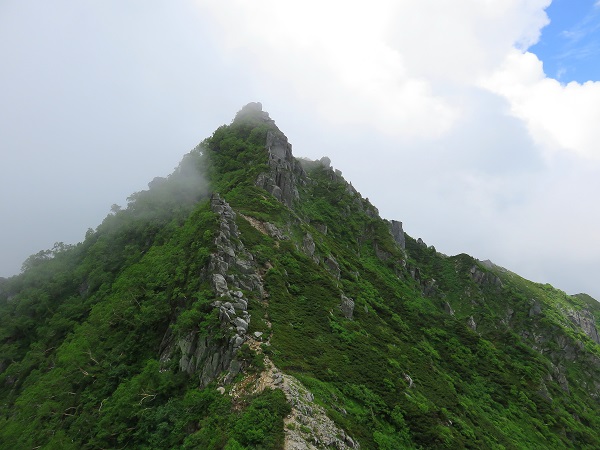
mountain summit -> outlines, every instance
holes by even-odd
[[[405,233],[400,222],[383,220],[374,206],[351,186],[326,156],[317,161],[294,158],[289,141],[258,103],[250,103],[187,155],[170,177],[153,179],[148,189],[131,195],[125,208],[116,208],[76,246],[59,243],[26,259],[21,275],[0,280],[0,449],[87,449],[104,448],[167,449],[250,449],[559,448],[600,448],[600,305],[586,294],[570,296],[549,286],[530,282],[505,269],[467,255],[447,256]]]

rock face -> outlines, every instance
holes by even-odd
[[[324,258],[324,262],[327,269],[335,278],[339,280],[341,275],[341,273],[339,265],[336,259],[331,255],[329,256]]]
[[[402,222],[394,220],[392,220],[391,223],[390,229],[392,236],[398,245],[403,249],[405,249],[405,238],[402,226]]]
[[[266,146],[269,158],[268,162],[270,171],[259,175],[256,181],[256,185],[263,188],[284,204],[291,207],[294,201],[299,198],[297,186],[305,182],[306,174],[299,162],[292,156],[291,145],[288,141],[286,136],[277,129],[267,131]]]
[[[306,254],[310,257],[317,263],[319,262],[319,257],[315,254],[316,250],[316,246],[312,236],[310,233],[306,233],[303,238],[303,243],[302,248],[305,254]]]
[[[529,317],[532,317],[540,315],[542,311],[542,308],[540,303],[536,301],[534,301],[528,313]]]
[[[471,268],[470,273],[471,279],[476,283],[482,287],[490,286],[498,289],[502,288],[502,283],[499,277],[490,272],[485,271],[481,269],[476,265]]]
[[[576,325],[581,328],[586,335],[596,343],[600,345],[600,336],[596,327],[594,317],[590,311],[584,309],[580,311],[569,311],[567,315],[570,320]]]
[[[173,337],[165,337],[170,343],[165,344],[160,358],[163,363],[169,360],[178,348],[181,354],[179,362],[180,370],[190,373],[197,373],[201,386],[205,386],[213,380],[222,372],[227,372],[224,382],[230,382],[241,369],[241,364],[236,358],[236,354],[247,338],[248,327],[251,319],[248,310],[248,300],[242,291],[253,291],[261,298],[264,294],[262,281],[257,272],[253,256],[247,251],[241,242],[235,219],[236,215],[229,205],[215,193],[211,199],[211,208],[219,217],[219,232],[215,240],[217,251],[211,255],[210,260],[203,274],[211,283],[214,293],[218,299],[213,302],[213,307],[218,309],[220,325],[225,331],[226,338],[218,340],[209,336],[201,336],[194,330],[184,337],[173,343]]]

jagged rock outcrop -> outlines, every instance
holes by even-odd
[[[336,259],[331,255],[328,255],[330,256],[324,258],[324,262],[327,269],[335,278],[339,280],[341,275],[341,273],[339,265]]]
[[[353,313],[355,305],[355,304],[354,300],[342,294],[341,297],[341,302],[339,306],[340,309],[345,318],[350,319],[354,318],[353,317]]]
[[[469,273],[472,280],[480,286],[483,287],[490,286],[499,289],[503,286],[500,278],[491,272],[483,270],[476,265],[473,265]]]
[[[540,315],[542,311],[542,308],[540,303],[534,300],[532,305],[528,313],[529,317],[534,317]]]
[[[475,321],[473,316],[470,316],[467,321],[467,326],[473,330],[474,331],[476,331],[477,327],[477,325]]]
[[[390,229],[392,236],[398,245],[403,249],[405,249],[405,239],[404,232],[402,226],[402,222],[394,220],[391,220]]]
[[[216,193],[211,198],[211,208],[219,217],[219,232],[215,240],[217,251],[210,256],[210,260],[202,276],[209,280],[217,299],[212,303],[213,308],[218,308],[221,327],[226,330],[226,340],[218,340],[210,336],[201,336],[195,330],[174,342],[174,337],[170,337],[171,342],[163,345],[164,349],[160,357],[163,364],[170,359],[178,348],[181,356],[179,362],[180,370],[190,373],[197,373],[200,381],[200,386],[205,386],[223,372],[227,372],[225,382],[231,381],[241,368],[241,364],[236,358],[236,353],[246,340],[250,318],[248,311],[248,300],[242,291],[253,291],[260,299],[264,294],[264,289],[253,257],[242,244],[235,220],[236,215],[229,205]]]
[[[259,175],[256,181],[256,185],[263,188],[287,206],[292,206],[293,202],[299,198],[297,186],[303,184],[306,179],[306,174],[300,163],[292,155],[291,145],[285,135],[277,129],[267,112],[262,111],[262,105],[258,103],[251,103],[242,109],[234,121],[257,120],[274,125],[267,132],[265,146],[268,152],[268,159],[269,171]]]
[[[236,123],[247,122],[251,123],[258,124],[258,122],[269,123],[274,125],[275,123],[269,116],[268,112],[262,110],[262,102],[250,102],[243,107],[236,115],[233,122]]]
[[[311,258],[312,258],[314,262],[318,263],[319,259],[315,252],[316,252],[316,246],[312,236],[310,233],[306,233],[303,238],[302,250]]]
[[[590,311],[585,309],[578,311],[573,310],[568,312],[567,316],[571,321],[573,323],[582,329],[585,334],[596,343],[600,345],[600,336],[596,327],[594,317]]]

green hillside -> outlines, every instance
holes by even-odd
[[[95,230],[89,229],[83,242],[73,246],[60,243],[25,260],[22,274],[0,281],[0,449],[358,449],[470,448],[475,449],[600,449],[600,304],[585,294],[570,296],[548,285],[532,283],[503,268],[467,255],[447,256],[404,233],[400,222],[386,220],[324,159],[312,161],[293,158],[288,140],[258,103],[245,106],[230,125],[221,127],[185,157],[170,177],[153,179],[147,190],[131,195],[125,208],[116,207]]]

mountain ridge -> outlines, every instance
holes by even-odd
[[[89,231],[84,242],[74,246],[59,245],[28,258],[21,275],[1,281],[0,448],[248,448],[596,448],[599,444],[600,349],[597,332],[600,308],[588,295],[569,296],[549,286],[530,282],[487,261],[481,262],[466,254],[447,256],[404,233],[401,222],[382,220],[376,208],[335,170],[326,156],[317,161],[295,159],[288,141],[259,103],[251,103],[186,156],[170,177],[153,179],[148,190],[131,195],[126,209],[115,209],[96,230]]]

